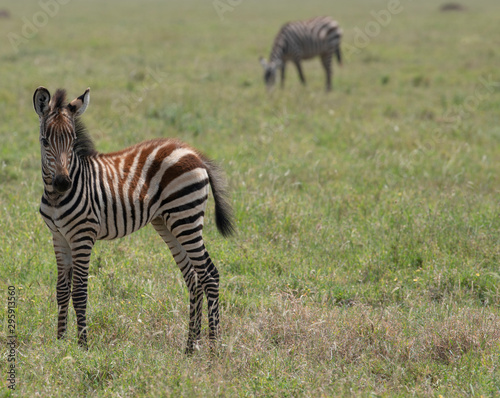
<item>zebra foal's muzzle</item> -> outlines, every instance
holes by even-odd
[[[69,176],[69,172],[68,172],[67,168],[60,164],[56,163],[56,167],[52,184],[55,191],[61,194],[67,192],[72,186],[72,182]],[[66,158],[64,157],[63,161],[66,161]]]
[[[68,191],[72,186],[72,182],[68,175],[63,174],[59,174],[54,176],[53,183],[53,189],[59,193],[64,193]]]

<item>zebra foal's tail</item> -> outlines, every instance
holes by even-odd
[[[222,235],[226,237],[229,236],[235,232],[235,228],[233,218],[233,212],[230,204],[227,198],[226,180],[225,179],[222,171],[215,162],[204,158],[205,165],[206,165],[210,183],[215,203],[215,219],[217,228]]]

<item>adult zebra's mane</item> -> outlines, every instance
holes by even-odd
[[[74,120],[75,132],[76,136],[76,140],[74,144],[74,150],[76,154],[80,157],[86,157],[91,156],[97,154],[94,143],[80,117],[76,116]],[[53,111],[60,112],[64,107],[72,111],[66,101],[66,91],[63,89],[58,89],[54,95],[53,100]]]

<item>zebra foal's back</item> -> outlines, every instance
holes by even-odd
[[[102,225],[97,239],[112,239],[130,234],[146,225],[169,209],[172,194],[178,191],[176,202],[187,201],[185,205],[201,198],[207,199],[209,185],[207,167],[204,157],[187,145],[177,140],[167,139],[150,140],[115,153],[97,155],[94,160],[97,173],[101,175],[100,181],[102,188],[98,194],[100,204]]]

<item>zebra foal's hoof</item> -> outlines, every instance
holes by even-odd
[[[185,351],[185,355],[191,356],[195,351],[200,351],[200,346],[199,341],[191,342],[193,341],[188,341]]]
[[[87,340],[80,339],[79,338],[78,343],[79,348],[85,351],[88,351],[88,347]]]

